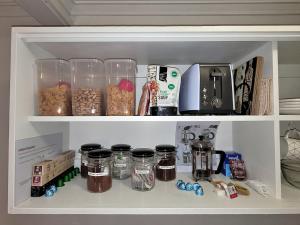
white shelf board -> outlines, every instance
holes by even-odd
[[[280,121],[300,121],[300,115],[280,115],[279,117]]]
[[[298,189],[294,187],[288,183],[286,181],[283,177],[281,178],[282,182],[282,186],[281,184],[282,190],[282,199],[285,200],[293,202],[300,202],[300,189]]]
[[[34,122],[151,122],[156,121],[160,122],[179,121],[273,121],[275,116],[242,116],[236,115],[234,116],[29,116],[27,121]]]
[[[69,183],[66,183],[65,187],[59,189],[57,193],[51,198],[41,197],[28,199],[11,210],[12,213],[29,214],[265,214],[300,213],[300,201],[286,201],[273,198],[265,198],[250,189],[250,196],[240,196],[235,199],[229,199],[225,197],[218,197],[214,191],[213,186],[207,182],[200,182],[204,189],[204,196],[196,196],[194,192],[178,191],[175,185],[176,180],[168,182],[161,182],[157,181],[154,189],[148,192],[140,192],[132,190],[130,186],[130,179],[121,181],[117,180],[113,180],[113,184],[111,190],[103,193],[91,193],[86,190],[86,181],[79,176]],[[192,182],[192,179],[186,174],[178,174],[178,179],[182,179],[186,182]]]

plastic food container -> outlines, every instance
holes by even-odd
[[[81,154],[81,176],[84,178],[86,178],[88,174],[88,154],[90,151],[97,150],[101,149],[101,145],[100,144],[90,143],[91,144],[87,144],[81,145],[81,147],[79,151]]]
[[[111,150],[113,153],[113,165],[112,170],[113,178],[120,179],[124,179],[128,178],[131,174],[131,163],[130,154],[131,146],[126,144],[117,144],[112,146],[111,145]]]
[[[155,185],[155,181],[154,162],[154,151],[150,149],[142,148],[140,149],[136,149],[132,151],[132,169],[131,180],[132,188],[133,190],[142,191],[147,191],[152,190]]]
[[[106,79],[104,73],[104,67],[102,61],[95,59],[71,59],[70,62],[71,66],[72,84],[72,112],[74,116],[97,116],[105,114],[104,97],[104,91]]]
[[[69,62],[64,60],[58,59],[44,59],[36,61],[38,81],[38,94],[37,92],[38,100],[38,115],[43,116],[68,116],[72,114],[71,97],[71,88],[70,83],[71,79],[70,72],[70,66]]]
[[[176,179],[176,150],[175,146],[171,145],[157,145],[156,148],[156,156],[157,160],[156,169],[156,177],[158,180],[165,181],[170,181]]]
[[[106,91],[107,101],[107,107],[106,114],[109,116],[128,116],[135,115],[135,85],[136,65],[136,61],[129,59],[110,59],[104,61],[105,68],[105,72],[107,79]]]
[[[87,189],[91,192],[104,192],[110,189],[112,185],[112,173],[111,164],[112,156],[111,158],[112,153],[110,150],[102,149],[103,150],[95,151],[90,151],[88,154],[88,168],[87,185]]]

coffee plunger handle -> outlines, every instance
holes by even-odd
[[[217,151],[213,151],[213,153],[218,154],[222,155],[221,156],[221,157],[217,170],[216,169],[215,174],[219,174],[221,172],[225,159],[226,155],[224,151],[216,150]]]

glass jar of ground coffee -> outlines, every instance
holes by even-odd
[[[155,168],[156,170],[156,177],[158,180],[165,181],[170,181],[176,179],[176,150],[175,146],[171,145],[157,145],[156,148],[156,153],[157,163]]]
[[[112,164],[112,153],[110,150],[104,149],[100,149],[102,150],[90,151],[88,154],[88,168],[87,185],[87,189],[91,192],[104,192],[110,189],[112,185],[112,168],[111,170]]]
[[[113,178],[120,179],[124,179],[128,178],[131,174],[131,163],[130,154],[131,146],[126,144],[117,144],[112,146],[111,145],[111,150],[113,153],[113,161],[112,172]]]
[[[131,179],[132,189],[140,191],[147,191],[152,190],[155,184],[154,162],[154,151],[150,149],[144,148],[140,148],[138,149],[134,149],[132,152],[132,168]]]
[[[91,144],[87,144],[81,145],[81,147],[79,151],[81,154],[81,176],[84,178],[86,178],[88,173],[88,166],[87,168],[88,162],[88,152],[89,152],[93,150],[101,149],[101,145],[99,144],[93,143],[89,143]]]

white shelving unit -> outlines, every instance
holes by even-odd
[[[286,121],[299,121],[299,115],[279,115],[279,93],[289,96],[295,95],[294,89],[279,92],[279,88],[283,87],[279,73],[289,68],[289,63],[300,65],[294,58],[300,53],[300,48],[293,48],[300,44],[300,26],[215,26],[213,27],[25,27],[13,28],[12,34],[11,57],[10,133],[9,148],[9,188],[8,205],[9,213],[34,214],[79,214],[214,214],[257,214],[300,213],[300,191],[281,182],[280,161],[280,124]],[[235,68],[255,56],[263,56],[265,60],[264,67],[264,76],[273,76],[273,88],[274,114],[270,116],[208,116],[140,117],[136,116],[124,117],[48,117],[36,116],[35,97],[36,96],[34,63],[36,59],[45,58],[132,58],[138,62],[138,77],[145,77],[147,64],[156,64],[175,65],[183,71],[195,62],[216,63],[231,63]],[[102,194],[92,194],[86,191],[85,183],[80,177],[63,187],[53,198],[29,198],[30,168],[20,164],[20,152],[17,148],[20,141],[29,140],[58,132],[61,136],[61,145],[63,149],[77,149],[82,144],[96,141],[106,146],[118,143],[128,143],[135,147],[153,147],[158,144],[175,144],[175,128],[178,121],[198,121],[220,121],[216,146],[223,150],[234,150],[240,152],[245,160],[249,179],[259,180],[269,185],[272,191],[272,198],[266,199],[252,191],[250,197],[240,197],[234,200],[217,197],[210,184],[204,182],[205,196],[200,198],[191,193],[181,192],[176,189],[174,182],[158,182],[153,192],[137,192],[130,189],[129,181],[113,181],[112,190]],[[145,79],[137,77],[137,100]],[[189,175],[179,173],[178,178],[190,180]],[[36,152],[34,157],[42,157],[42,153]]]

